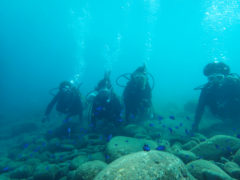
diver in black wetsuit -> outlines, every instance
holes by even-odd
[[[136,118],[133,116],[138,116],[142,117],[150,115],[150,111],[152,106],[151,98],[152,96],[152,90],[149,84],[148,78],[145,65],[143,65],[135,70],[131,75],[130,79],[127,84],[127,85],[124,90],[123,96],[125,107],[126,115],[126,119],[128,122],[131,115],[133,119],[134,118]]]
[[[113,88],[110,81],[110,72],[106,72],[104,78],[100,81],[95,89],[92,93],[88,95],[88,99],[92,99],[91,118],[93,129],[95,129],[98,123],[97,121],[99,120],[103,120],[104,121],[106,126],[111,125],[115,126],[119,122],[120,118],[121,110],[121,106],[120,101],[115,93],[114,94]]]
[[[240,79],[238,75],[230,73],[230,67],[224,63],[220,62],[214,62],[206,65],[204,69],[204,75],[208,77],[208,82],[202,88],[195,116],[195,120],[192,127],[192,132],[198,131],[198,127],[204,112],[204,108],[207,106],[209,107],[211,112],[216,116],[222,119],[224,123],[228,124],[233,127],[240,123]]]
[[[74,87],[70,82],[66,81],[63,81],[59,86],[59,90],[50,103],[49,103],[45,112],[45,117],[43,118],[43,122],[47,121],[49,120],[49,116],[55,104],[56,104],[56,110],[61,113],[66,114],[66,119],[67,119],[73,116],[78,115],[80,120],[82,119],[82,112],[83,110],[82,103],[79,91],[78,92],[78,88]]]

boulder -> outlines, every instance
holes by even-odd
[[[11,172],[10,176],[11,178],[20,179],[26,179],[31,176],[32,176],[34,169],[34,167],[29,165],[25,165],[21,166],[16,169],[12,172]]]
[[[236,163],[232,162],[227,162],[226,164],[225,162],[224,169],[231,177],[238,179],[240,179],[240,169],[238,165]]]
[[[240,148],[235,154],[233,157],[233,161],[237,163],[239,166],[240,164]]]
[[[97,175],[94,180],[110,180],[114,179],[123,180],[135,180],[139,179],[154,180],[158,179],[165,180],[178,180],[193,179],[187,170],[185,166],[181,160],[175,156],[169,153],[154,150],[147,152],[144,151],[133,153],[122,157],[116,160],[110,164]]]
[[[95,176],[102,170],[106,167],[107,167],[107,164],[101,161],[97,160],[93,161],[90,161],[83,164],[79,166],[77,170],[75,172],[73,178],[73,180],[90,180],[94,179]]]
[[[71,161],[69,168],[71,170],[75,170],[76,169],[84,163],[88,161],[88,157],[85,155],[80,155],[78,156]]]
[[[189,151],[191,151],[192,152],[201,158],[209,160],[218,160],[222,157],[220,156],[227,156],[237,151],[240,147],[240,140],[237,138],[230,136],[221,135],[217,135],[199,144]]]
[[[34,172],[33,179],[36,180],[55,180],[55,177],[58,172],[59,168],[56,165],[52,164],[41,164],[37,166]]]
[[[139,137],[146,136],[147,136],[147,132],[146,129],[145,129],[141,126],[133,124],[130,124],[128,125],[123,128],[123,133],[127,136],[132,137],[141,136]]]
[[[111,140],[107,145],[106,153],[109,158],[108,159],[107,157],[108,161],[112,161],[124,155],[140,151],[144,150],[143,149],[144,144],[145,144],[149,145],[151,149],[155,149],[157,146],[156,142],[149,140],[143,139],[139,139],[127,137],[121,136],[117,136],[111,139]]]
[[[205,160],[197,160],[192,162],[191,162],[187,164],[187,167],[189,171],[196,179],[201,180],[212,180],[216,179],[217,180],[234,180],[220,168],[213,163],[209,161]]]
[[[182,146],[183,149],[185,150],[189,150],[193,148],[197,145],[199,144],[195,141],[193,140],[191,140],[183,145]]]
[[[181,159],[184,163],[189,163],[190,162],[198,159],[196,155],[193,153],[189,151],[181,150],[182,151],[175,152],[174,155],[175,155]]]

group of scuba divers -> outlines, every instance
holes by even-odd
[[[123,92],[123,101],[124,109],[120,100],[114,91],[110,79],[110,72],[106,72],[103,79],[100,81],[94,90],[87,94],[86,101],[88,105],[89,119],[92,129],[95,130],[111,124],[112,127],[119,127],[120,124],[133,122],[140,119],[152,118],[154,114],[151,99],[153,86],[149,85],[152,79],[154,85],[154,80],[152,75],[148,73],[145,65],[138,67],[132,74],[124,74],[118,78],[116,82],[122,77],[126,78],[128,81]],[[209,108],[212,114],[223,120],[224,123],[234,127],[240,124],[240,77],[236,74],[230,72],[229,66],[222,62],[215,61],[206,65],[203,71],[204,75],[208,78],[208,82],[196,89],[201,90],[201,92],[195,114],[195,118],[192,127],[192,132],[196,132],[199,130],[199,126],[205,107]],[[78,115],[80,120],[82,120],[84,107],[83,104],[83,99],[80,94],[79,87],[74,86],[71,82],[65,81],[60,84],[57,93],[47,107],[43,121],[48,120],[51,111],[56,104],[56,111],[66,114],[66,119]]]

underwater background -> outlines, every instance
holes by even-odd
[[[12,131],[12,127],[25,122],[38,123],[36,131],[42,131],[57,127],[53,120],[51,126],[42,126],[41,121],[46,107],[52,98],[49,92],[52,88],[58,87],[59,83],[65,80],[72,80],[78,74],[82,85],[80,90],[83,97],[96,86],[106,70],[111,70],[111,78],[114,90],[120,97],[124,89],[116,85],[115,81],[122,73],[131,73],[138,67],[145,63],[148,71],[153,75],[155,81],[152,100],[154,108],[159,113],[177,116],[177,114],[185,113],[184,108],[188,102],[197,102],[200,92],[192,89],[206,83],[207,79],[203,74],[203,68],[207,63],[215,61],[222,61],[229,65],[232,72],[240,73],[240,52],[239,48],[240,36],[240,2],[235,0],[100,0],[18,0],[0,0],[0,63],[1,69],[0,73],[1,79],[0,102],[0,124],[2,147],[1,153],[3,156],[19,142]],[[0,170],[4,174],[8,173],[4,163]],[[193,115],[187,113],[190,117],[187,123],[191,124]],[[25,129],[29,133],[24,136],[31,136],[31,132]],[[18,177],[13,175],[13,179]]]

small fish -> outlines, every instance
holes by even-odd
[[[232,151],[231,147],[227,146],[226,149],[228,152],[232,152]]]
[[[185,132],[188,136],[189,134],[190,133],[188,129],[185,129]]]
[[[183,123],[180,123],[179,126],[182,127],[183,125]]]
[[[67,129],[68,135],[69,137],[71,133],[71,128],[69,128]]]
[[[46,166],[45,170],[46,168],[47,172],[49,170],[49,166]]]
[[[40,150],[40,146],[36,147],[36,149],[35,147],[34,152],[38,152]]]
[[[98,111],[104,110],[103,109],[103,107],[100,106],[95,109]]]
[[[118,144],[115,144],[115,146],[118,146]]]
[[[165,146],[161,145],[157,147],[156,150],[161,151],[163,151],[167,148]]]
[[[169,127],[168,129],[172,135],[173,132],[173,129]]]
[[[123,119],[121,118],[118,119],[119,122],[123,122]]]
[[[134,119],[135,117],[132,113],[130,116],[131,119]]]
[[[218,149],[221,147],[217,144],[215,144],[215,148]]]
[[[149,126],[152,127],[155,125],[152,123],[150,123]]]
[[[164,119],[162,116],[158,116],[158,120],[160,121]]]
[[[190,117],[188,116],[185,117],[187,118],[185,119],[190,120]]]
[[[236,137],[240,139],[240,134],[237,134]]]
[[[4,167],[6,168],[3,168],[4,173],[5,172],[9,170],[9,167]]]
[[[175,120],[175,116],[171,115],[170,114],[169,119]]]
[[[107,136],[107,142],[109,142],[112,138],[113,137],[111,133],[110,135]]]
[[[179,126],[175,126],[175,129],[179,129]]]
[[[124,141],[127,143],[130,141],[126,140]]]
[[[24,144],[24,149],[26,149],[29,145],[30,144]]]
[[[105,155],[105,159],[107,160],[111,157],[109,155]]]
[[[65,120],[64,118],[64,123],[68,123],[71,119],[72,118],[66,118]]]
[[[146,152],[150,151],[150,149],[149,145],[145,144],[143,147],[143,151],[148,151]]]

